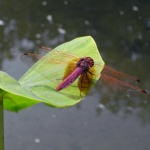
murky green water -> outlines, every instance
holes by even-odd
[[[107,65],[111,66],[116,69],[138,77],[142,81],[140,86],[150,93],[150,66],[150,47],[149,43],[150,39],[150,12],[149,10],[150,2],[146,1],[117,1],[113,0],[99,1],[88,0],[86,1],[28,1],[11,1],[5,0],[0,3],[1,8],[0,11],[0,68],[18,80],[28,69],[20,60],[20,55],[25,52],[32,51],[39,45],[43,45],[51,48],[62,43],[73,39],[80,36],[91,35],[95,40],[102,56]],[[149,132],[150,128],[150,108],[149,95],[146,99],[141,96],[134,98],[126,97],[127,93],[121,92],[119,96],[112,92],[106,94],[109,96],[104,96],[103,87],[97,86],[94,91],[98,96],[89,96],[76,106],[65,109],[56,109],[40,104],[26,110],[21,111],[17,114],[5,111],[5,144],[6,150],[83,150],[147,150],[150,146],[149,142],[150,136]]]

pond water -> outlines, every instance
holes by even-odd
[[[26,52],[33,52],[37,46],[42,45],[52,48],[60,44],[81,36],[91,35],[96,42],[103,59],[107,65],[111,66],[116,69],[131,75],[138,77],[141,81],[141,87],[149,93],[150,85],[150,49],[150,13],[149,9],[150,3],[149,1],[132,0],[122,1],[113,0],[99,1],[88,0],[84,1],[56,1],[52,0],[48,1],[36,1],[26,0],[18,1],[12,0],[11,2],[7,0],[0,2],[0,52],[0,68],[18,80],[28,69],[20,60],[20,55]],[[89,150],[148,150],[150,146],[149,142],[150,136],[150,100],[149,96],[145,97],[138,97],[133,99],[126,96],[128,94],[122,92],[119,96],[114,93],[109,92],[104,96],[102,87],[97,86],[94,91],[98,96],[87,96],[82,102],[75,106],[64,109],[56,109],[40,104],[34,106],[18,113],[14,113],[5,111],[5,149],[8,150]]]

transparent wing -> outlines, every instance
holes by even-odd
[[[128,91],[126,90],[130,91],[128,90],[132,91],[130,90],[134,91],[137,91],[141,93],[145,93],[146,95],[146,92],[144,90],[137,86],[130,84],[130,83],[119,80],[108,75],[103,73],[101,76],[101,78],[105,84],[109,85],[111,88],[117,89],[121,89],[123,91]]]
[[[74,59],[78,58],[80,58],[76,56],[71,54],[55,50],[42,46],[37,48],[36,48],[33,55],[33,53],[26,53],[22,55],[21,56],[20,58],[22,62],[28,66],[29,67],[30,67],[42,58],[43,58],[43,62],[50,64],[51,63],[66,64]],[[48,56],[44,58],[42,57],[48,54],[50,52],[52,52],[48,58]],[[49,58],[51,57],[54,59]]]
[[[137,78],[126,74],[118,71],[106,65],[105,65],[103,70],[102,73],[109,74],[111,76],[120,80],[130,82],[131,81],[132,82],[137,81],[135,82],[139,82],[141,81]]]
[[[21,58],[21,61],[29,67],[33,66],[36,62],[40,60],[43,56],[36,54],[28,53],[24,53],[26,54],[21,55],[20,60]]]
[[[146,90],[145,92],[140,86],[139,81],[140,83],[139,79],[138,79],[134,77],[118,71],[106,65],[105,65],[102,70],[100,79],[103,83],[103,85],[105,85],[109,91],[113,91],[115,94],[115,91],[122,92],[123,92],[131,96],[132,94],[132,97],[136,97],[139,96],[139,93],[143,93],[146,94]],[[96,66],[99,66],[97,63]]]
[[[52,49],[47,47],[41,46],[37,47],[34,51],[34,54],[41,55],[39,56],[44,56],[48,53],[54,49]]]

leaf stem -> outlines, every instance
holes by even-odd
[[[4,123],[3,110],[3,96],[0,95],[0,150],[4,150]]]

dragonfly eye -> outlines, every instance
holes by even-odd
[[[90,57],[86,57],[87,63],[89,63],[90,67],[93,67],[94,65],[94,60]]]

